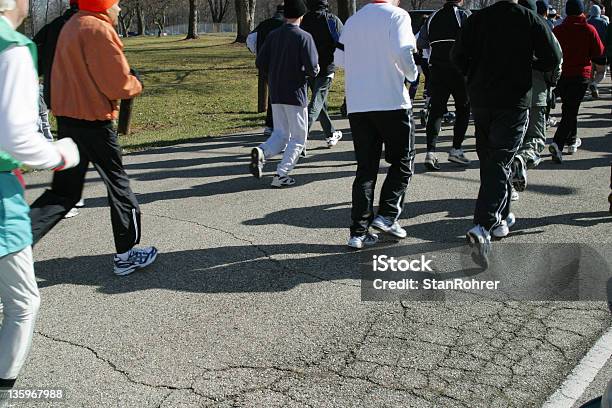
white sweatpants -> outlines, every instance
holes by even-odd
[[[0,299],[3,309],[3,318],[0,330],[0,379],[16,379],[27,357],[33,336],[34,326],[40,303],[40,297],[34,273],[32,250],[30,246],[23,250],[0,258]]]
[[[276,169],[279,176],[287,176],[292,169],[294,168],[305,145],[308,132],[308,118],[307,107],[279,104],[272,104],[272,108],[274,128],[272,134],[260,147],[263,151],[266,159],[274,156],[280,153],[286,147],[282,160]]]

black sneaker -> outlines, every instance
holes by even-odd
[[[525,191],[527,184],[527,166],[523,156],[517,155],[514,160],[513,165],[512,183],[515,189],[520,192]]]
[[[555,142],[552,142],[549,146],[549,150],[552,156],[552,160],[556,163],[561,164],[563,161],[562,153],[558,146]]]

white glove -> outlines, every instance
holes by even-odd
[[[53,170],[56,171],[61,171],[67,169],[72,168],[78,165],[80,161],[80,157],[77,145],[74,142],[71,138],[63,138],[53,143],[53,144],[62,158],[62,163],[58,164],[60,165]]]

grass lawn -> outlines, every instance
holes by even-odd
[[[197,138],[221,135],[263,127],[265,113],[257,114],[257,71],[254,64],[254,57],[243,44],[233,44],[234,35],[202,35],[199,40],[183,41],[182,37],[148,38],[128,38],[124,40],[126,54],[131,66],[141,72],[145,87],[144,94],[135,100],[132,123],[132,134],[121,138],[122,145],[129,149],[138,149],[150,146],[166,145]],[[330,112],[338,112],[344,96],[344,85],[342,73],[338,73],[330,95]]]

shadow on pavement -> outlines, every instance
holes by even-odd
[[[277,245],[233,246],[198,250],[161,253],[155,265],[124,278],[114,276],[112,272],[112,255],[83,256],[72,258],[61,258],[38,262],[35,266],[40,288],[63,284],[96,286],[99,292],[110,294],[128,293],[152,289],[162,289],[198,293],[228,293],[277,292],[286,291],[302,284],[351,279],[360,280],[360,264],[371,259],[371,253],[395,246],[395,242],[384,242],[370,249],[356,252],[343,245],[311,244],[298,243]],[[401,245],[401,255],[421,254],[444,248],[457,248],[463,243],[421,243],[423,244]],[[459,273],[472,275],[478,272],[468,269]],[[301,258],[303,254],[317,254],[311,257]],[[343,283],[357,287],[359,282]]]

